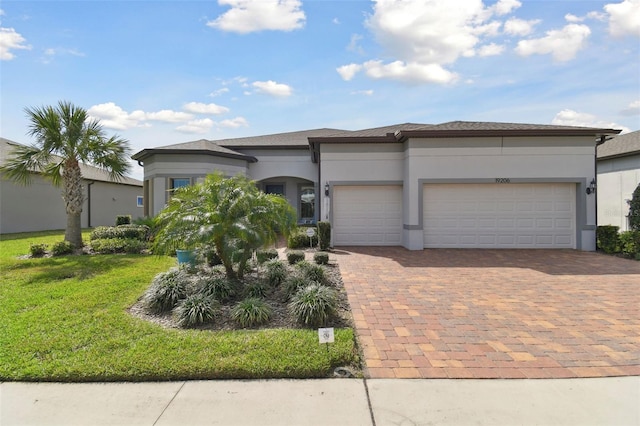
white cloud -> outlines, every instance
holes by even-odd
[[[613,3],[605,5],[604,9],[609,15],[609,30],[610,34],[616,37],[621,37],[627,35],[633,35],[640,36],[640,0],[625,0],[620,3]]]
[[[359,95],[372,96],[374,93],[374,91],[370,89],[369,90],[365,90],[355,91],[351,92],[352,95]]]
[[[620,112],[624,115],[640,115],[640,100],[637,100],[632,102],[624,109]]]
[[[340,20],[337,18],[333,18],[332,23],[336,25],[337,25],[341,24]]]
[[[186,111],[197,114],[209,114],[216,115],[223,114],[229,112],[229,108],[222,106],[218,105],[214,103],[207,104],[195,102],[191,102],[184,105],[183,108]]]
[[[269,30],[291,31],[303,27],[306,19],[305,14],[301,9],[302,3],[298,0],[218,0],[219,5],[227,5],[232,8],[214,20],[207,22],[207,25],[225,31],[235,32],[244,34],[258,31]]]
[[[499,55],[503,52],[505,48],[504,45],[499,45],[494,43],[490,43],[490,44],[479,47],[478,54],[480,57],[483,57]]]
[[[626,133],[630,131],[627,127],[609,121],[598,119],[595,115],[587,113],[579,112],[569,109],[565,109],[556,114],[552,121],[552,124],[557,125],[603,128],[622,129],[623,133]]]
[[[539,19],[529,20],[524,20],[517,18],[511,18],[505,22],[504,26],[504,30],[506,34],[519,36],[524,36],[528,35],[533,32],[534,26],[541,22]]]
[[[574,23],[576,22],[580,22],[584,21],[585,18],[583,17],[579,17],[575,15],[569,13],[565,15],[565,20],[568,22]]]
[[[124,110],[113,102],[104,103],[92,106],[87,111],[90,117],[95,119],[99,119],[102,125],[107,128],[118,130],[124,130],[136,127],[140,127],[142,122],[145,120],[145,113],[139,110],[129,113]]]
[[[498,36],[503,23],[499,20],[492,20],[492,17],[507,15],[522,5],[518,0],[500,0],[488,8],[481,0],[457,0],[454,5],[448,0],[374,0],[373,12],[367,19],[365,23],[383,50],[383,54],[388,60],[374,58],[361,64],[351,64],[338,67],[337,71],[344,80],[349,80],[363,68],[370,78],[385,78],[414,83],[429,83],[446,84],[455,81],[458,76],[446,67],[454,63],[461,57],[471,57],[480,53],[475,50],[485,38]],[[495,46],[482,48],[482,54],[497,54],[499,49]]]
[[[363,36],[358,34],[352,34],[350,41],[350,42],[347,46],[347,50],[355,52],[360,54],[364,54],[364,52],[363,48],[359,45],[359,41],[363,39]]]
[[[236,117],[236,118],[224,120],[219,123],[219,127],[231,128],[248,127],[249,125],[246,119],[242,117]]]
[[[336,71],[339,73],[343,80],[348,81],[352,79],[355,75],[358,72],[362,69],[362,65],[353,63],[351,64],[345,65],[337,68]]]
[[[145,119],[148,120],[164,122],[169,123],[178,123],[187,121],[192,119],[194,117],[192,115],[184,112],[180,112],[171,110],[162,110],[157,112],[150,112],[145,114]]]
[[[18,33],[12,28],[8,28],[0,27],[0,60],[10,60],[14,59],[15,55],[10,51],[12,50],[21,49],[30,50],[32,46],[25,44],[26,40],[22,35]]]
[[[214,123],[210,118],[204,118],[206,119],[201,119],[189,121],[186,124],[176,127],[176,130],[183,133],[198,134],[202,134],[206,133],[213,127]]]
[[[388,78],[408,83],[438,83],[442,84],[451,83],[457,80],[457,75],[445,69],[441,66],[437,64],[424,64],[415,62],[407,63],[400,61],[384,64],[380,61],[368,61],[363,64],[366,74],[373,79],[377,79]]]
[[[257,81],[252,83],[252,85],[256,90],[257,92],[266,94],[278,97],[289,97],[292,93],[292,88],[287,85],[270,80],[268,81]]]
[[[523,40],[519,41],[516,48],[516,52],[522,56],[529,56],[535,54],[551,54],[556,61],[567,61],[573,59],[576,55],[578,51],[584,47],[591,32],[588,26],[581,24],[568,24],[560,30],[551,30],[546,32],[546,36],[541,38],[535,39]]]
[[[212,92],[207,96],[211,97],[216,97],[228,92],[229,92],[229,89],[225,87],[221,88]]]

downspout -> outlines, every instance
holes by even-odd
[[[91,186],[95,183],[94,181],[90,181],[87,185],[87,204],[88,220],[87,227],[91,229]]]

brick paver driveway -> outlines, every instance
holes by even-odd
[[[566,250],[437,250],[409,251],[402,247],[341,248],[336,255],[353,313],[369,376],[375,378],[548,378],[640,375],[640,262],[591,253]]]

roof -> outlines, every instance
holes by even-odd
[[[129,177],[124,177],[119,180],[115,180],[110,177],[108,172],[98,167],[81,163],[80,166],[82,176],[85,180],[89,180],[137,186],[143,186],[143,182],[139,180]],[[0,163],[4,163],[8,159],[9,159],[14,148],[23,145],[16,142],[0,137]]]
[[[155,148],[145,149],[134,154],[131,159],[142,161],[146,158],[157,153],[166,154],[202,154],[244,160],[250,162],[257,162],[256,158],[227,148],[218,144],[217,142],[202,139],[195,141],[187,142]]]
[[[597,155],[598,159],[602,159],[626,156],[640,154],[640,130],[616,136],[597,147]]]

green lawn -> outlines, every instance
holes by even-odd
[[[63,232],[3,235],[0,241],[0,381],[127,381],[238,378],[299,378],[328,376],[336,366],[357,364],[357,353],[352,329],[336,329],[336,342],[328,348],[319,344],[316,330],[266,330],[221,332],[165,329],[130,316],[126,311],[144,292],[154,275],[176,264],[174,258],[136,255],[69,256],[37,259],[17,259],[28,252],[30,243],[54,243],[63,239]]]

